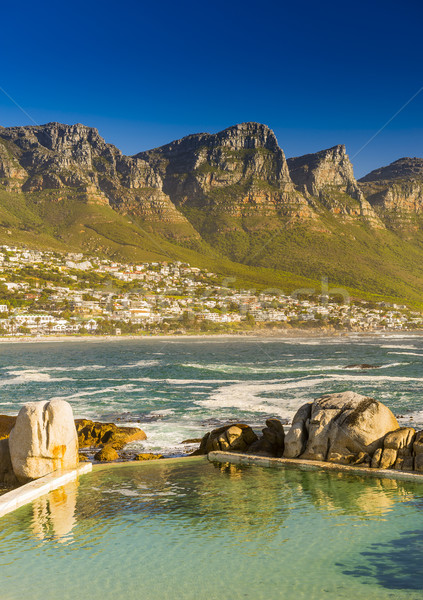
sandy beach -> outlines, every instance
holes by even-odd
[[[271,331],[256,331],[224,334],[220,333],[194,334],[132,335],[83,335],[77,334],[73,335],[21,336],[0,336],[0,344],[9,343],[71,342],[107,342],[137,340],[164,340],[229,339],[255,338],[259,339],[268,338],[276,339],[281,338],[285,339],[296,338],[325,338],[332,337],[336,338],[365,337],[396,336],[400,335],[404,337],[411,336],[423,336],[422,330],[386,330],[364,331],[339,331],[323,329],[317,330],[287,329],[282,329]]]

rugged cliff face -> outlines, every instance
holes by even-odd
[[[106,143],[95,129],[78,124],[72,126],[50,123],[42,126],[0,128],[0,242],[64,250],[68,249],[119,257],[127,261],[179,259],[214,269],[210,261],[217,261],[219,273],[240,273],[246,282],[256,267],[263,267],[255,276],[273,285],[277,272],[283,281],[318,280],[323,276],[337,284],[403,298],[407,294],[420,300],[423,279],[423,159],[403,159],[369,175],[357,184],[344,145],[287,160],[271,129],[259,123],[242,123],[215,134],[195,134],[132,157],[124,156],[115,146]]]
[[[387,166],[374,170],[359,181],[360,188],[381,219],[390,227],[394,229],[411,229],[418,230],[422,228],[423,212],[423,159],[417,158],[402,158]]]
[[[72,126],[63,125],[58,123],[50,123],[43,126],[0,128],[0,177],[5,177],[8,188],[30,194],[51,190],[62,190],[71,189],[78,198],[90,204],[110,205],[123,214],[130,214],[143,220],[173,225],[184,224],[189,235],[197,235],[163,191],[163,185],[159,174],[145,161],[124,156],[116,147],[105,142],[96,129],[77,124]]]
[[[28,173],[22,168],[14,154],[9,149],[9,145],[7,144],[0,138],[0,180],[8,191],[20,190],[24,181],[28,178]],[[4,129],[0,127],[0,135]]]
[[[163,180],[163,188],[178,208],[185,212],[195,209],[212,214],[223,214],[240,219],[257,217],[256,227],[260,227],[259,220],[265,218],[264,224],[268,217],[280,216],[294,220],[315,218],[314,211],[305,198],[297,192],[290,177],[286,160],[273,132],[267,126],[256,123],[244,123],[229,128],[217,134],[203,134],[191,135],[154,150],[137,154],[136,158],[144,160],[157,170]],[[226,224],[231,229],[237,226]]]
[[[362,218],[375,227],[382,227],[382,224],[361,191],[354,176],[353,169],[344,145],[339,145],[316,153],[288,159],[288,166],[291,177],[300,192],[308,198],[314,199],[314,203],[320,203],[332,213],[344,219],[350,219]]]
[[[0,128],[0,175],[5,189],[34,195],[48,190],[71,191],[78,200],[91,204],[108,205],[122,214],[160,226],[162,232],[171,236],[198,237],[196,229],[205,234],[214,228],[214,233],[265,230],[319,220],[323,208],[344,219],[363,218],[374,226],[382,225],[357,184],[344,146],[339,146],[313,154],[287,160],[272,130],[259,123],[245,123],[231,127],[219,133],[191,135],[162,147],[130,157],[124,155],[114,146],[105,142],[96,129],[77,124],[72,126],[50,123],[43,126]]]

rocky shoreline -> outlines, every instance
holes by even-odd
[[[423,431],[417,431],[411,427],[400,427],[393,413],[382,403],[374,399],[350,391],[341,393],[324,395],[312,402],[304,404],[295,414],[289,431],[285,434],[283,426],[278,419],[268,419],[260,437],[246,424],[230,425],[216,429],[204,436],[195,455],[218,451],[243,453],[269,457],[308,460],[381,469],[423,472]]]
[[[206,455],[214,451],[241,453],[258,456],[316,461],[374,469],[423,472],[423,432],[410,427],[400,427],[391,410],[377,400],[350,391],[341,393],[324,395],[312,402],[304,404],[296,413],[288,432],[277,418],[268,418],[260,436],[246,423],[228,424],[206,433],[201,440],[185,440],[186,444],[199,442],[199,446],[190,456]],[[4,490],[35,479],[57,470],[76,467],[79,461],[112,462],[153,460],[163,458],[161,454],[128,452],[124,449],[130,442],[146,440],[147,434],[138,427],[128,427],[82,419],[74,420],[71,407],[65,400],[55,400],[48,402],[31,402],[24,405],[17,417],[0,414],[0,485]]]

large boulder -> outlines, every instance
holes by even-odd
[[[85,419],[79,419],[75,421],[78,435],[78,439],[80,448],[99,447],[107,445],[112,447],[117,450],[121,450],[128,442],[145,440],[147,436],[144,431],[136,427],[126,427],[118,426],[113,423],[107,423],[97,422]]]
[[[381,403],[371,398],[352,392],[346,392],[321,396],[310,405],[302,406],[294,418],[295,430],[293,435],[288,434],[285,441],[285,457],[333,462],[343,464],[359,464],[364,462],[369,463],[375,451],[383,446],[383,441],[386,434],[399,428],[398,422],[391,411]]]
[[[31,402],[24,405],[21,409],[9,437],[10,456],[14,472],[19,482],[23,483],[43,476],[60,469],[72,469],[78,465],[78,440],[71,405],[64,400],[53,400],[49,402]]]
[[[251,427],[245,424],[237,424],[233,425],[227,425],[216,429],[208,433],[203,437],[199,448],[192,455],[200,455],[207,454],[212,451],[243,452],[247,450],[251,445],[258,440],[257,436],[251,428]]]
[[[282,423],[277,418],[270,418],[266,420],[266,426],[262,431],[262,436],[247,449],[249,453],[275,457],[282,457],[284,450],[284,445],[285,435]]]

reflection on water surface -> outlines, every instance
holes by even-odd
[[[3,600],[79,598],[81,589],[89,589],[92,600],[142,597],[149,600],[224,596],[230,588],[233,598],[275,599],[346,598],[358,597],[419,599],[423,573],[421,565],[422,533],[415,525],[422,520],[423,487],[398,481],[324,472],[306,472],[290,468],[285,470],[209,463],[202,458],[188,461],[164,461],[149,465],[102,468],[48,495],[2,519],[0,535],[0,581]]]

